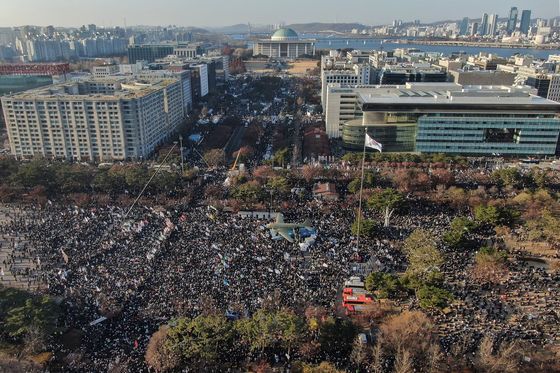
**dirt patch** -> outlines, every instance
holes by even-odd
[[[288,73],[292,75],[308,75],[310,71],[316,68],[317,68],[317,61],[315,60],[299,60],[292,63],[290,63],[290,65],[288,69]]]

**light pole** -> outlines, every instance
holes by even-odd
[[[184,163],[183,146],[183,137],[181,134],[179,137],[180,142],[180,146],[181,164],[181,171],[182,171],[181,175],[183,178],[184,174]]]

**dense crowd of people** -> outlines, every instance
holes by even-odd
[[[24,254],[40,258],[40,265],[36,271],[37,280],[45,283],[49,295],[65,297],[68,307],[65,322],[67,327],[85,330],[85,345],[93,360],[105,364],[121,352],[129,354],[135,343],[145,346],[151,334],[160,324],[178,316],[195,316],[211,308],[235,317],[248,316],[267,303],[301,310],[311,303],[333,308],[340,285],[349,275],[349,259],[353,253],[349,229],[353,216],[333,207],[330,215],[322,215],[310,205],[287,214],[287,219],[311,218],[319,233],[314,245],[304,253],[297,244],[272,240],[269,230],[263,227],[268,222],[242,218],[235,214],[215,212],[204,207],[196,207],[185,210],[160,210],[142,207],[136,209],[125,219],[125,209],[109,206],[83,209],[76,207],[51,205],[36,211],[33,223],[22,227],[15,222],[4,229],[17,229],[28,237],[33,250]],[[110,319],[93,327],[88,324],[103,316]]]
[[[30,244],[16,246],[11,258],[34,258],[38,266],[27,274],[43,285],[46,293],[66,299],[65,327],[83,330],[82,351],[94,369],[105,369],[119,358],[132,357],[141,365],[143,349],[158,326],[178,316],[195,316],[213,309],[231,317],[246,317],[268,303],[300,310],[313,303],[335,310],[341,285],[353,272],[356,245],[349,228],[354,220],[354,210],[343,202],[323,202],[303,200],[284,212],[287,221],[299,221],[309,217],[317,230],[318,238],[306,251],[284,240],[273,240],[263,221],[245,218],[231,212],[218,212],[203,205],[173,209],[138,206],[126,217],[127,210],[120,207],[102,206],[83,208],[53,204],[28,212],[34,219],[14,219],[2,225],[1,233],[19,232]],[[557,293],[560,284],[558,275],[514,260],[508,263],[510,274],[505,282],[498,286],[480,286],[469,276],[473,259],[469,252],[448,251],[443,269],[446,286],[457,300],[444,312],[433,312],[445,348],[469,337],[474,346],[481,336],[490,334],[503,339],[524,339],[536,344],[545,344],[560,339]],[[376,270],[399,273],[406,269],[406,259],[398,249],[399,243],[419,227],[440,237],[448,228],[454,213],[449,207],[411,200],[407,213],[394,216],[391,226],[381,236],[362,239],[360,259],[375,264]]]

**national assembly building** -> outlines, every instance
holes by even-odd
[[[287,28],[283,28],[278,30],[272,35],[270,39],[261,39],[256,41],[254,45],[253,54],[255,56],[266,56],[270,58],[290,59],[294,59],[306,56],[315,56],[315,41],[308,39],[300,39],[298,34],[293,29]]]

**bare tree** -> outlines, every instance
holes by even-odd
[[[372,363],[370,366],[370,370],[374,373],[383,373],[383,364],[384,360],[383,353],[383,349],[381,343],[378,342],[373,348],[372,359]]]
[[[406,311],[398,315],[390,318],[381,325],[379,339],[383,345],[384,349],[391,353],[398,353],[399,351],[406,350],[416,356],[425,355],[432,343],[434,327],[432,323],[424,313],[415,311],[414,312]]]
[[[402,349],[398,351],[396,357],[394,371],[396,373],[409,373],[414,371],[414,367],[411,353],[406,349]]]
[[[435,343],[430,346],[428,350],[427,355],[426,368],[429,373],[436,373],[442,371],[442,364],[444,356],[439,346]]]
[[[519,345],[515,342],[504,342],[494,354],[494,340],[490,337],[486,336],[481,341],[478,352],[476,362],[476,366],[479,370],[490,373],[516,373],[519,369],[521,353],[519,349]]]
[[[146,364],[157,372],[163,372],[175,369],[179,366],[180,358],[177,353],[169,349],[166,343],[167,341],[168,326],[161,326],[158,331],[151,336],[145,355]]]

